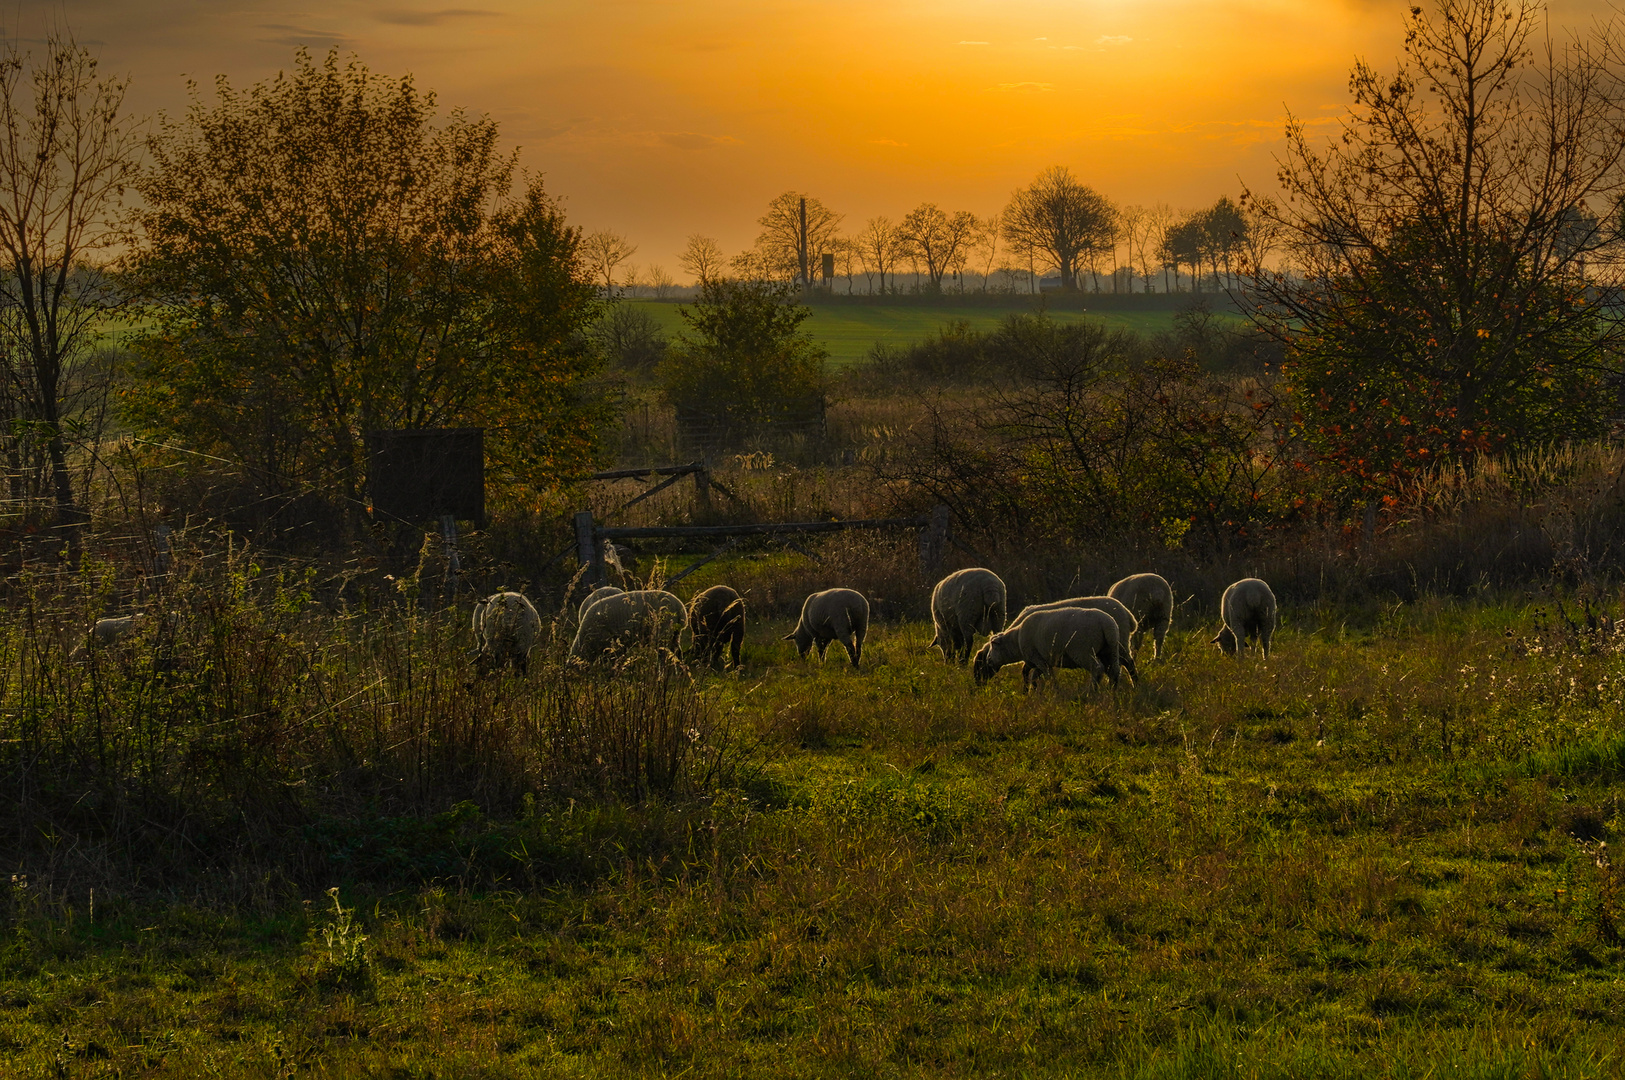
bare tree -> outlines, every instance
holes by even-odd
[[[104,275],[104,262],[117,238],[114,216],[124,189],[137,170],[138,133],[122,108],[128,80],[100,75],[96,58],[69,35],[52,33],[39,60],[9,41],[0,55],[0,248],[0,339],[14,412],[8,441],[23,437],[42,445],[58,519],[75,551],[85,514],[75,503],[68,461],[68,424],[98,347],[97,337],[121,303]]]
[[[1108,199],[1077,180],[1065,166],[1055,166],[1040,174],[1031,185],[1016,192],[1004,213],[1003,224],[1008,241],[1059,270],[1063,289],[1076,291],[1078,271],[1085,261],[1114,244],[1115,210]]]
[[[1266,196],[1255,196],[1241,203],[1241,212],[1245,225],[1239,244],[1239,269],[1244,278],[1268,272],[1265,267],[1270,254],[1278,248],[1283,238],[1283,232],[1280,222],[1280,208],[1276,199]]]
[[[656,298],[663,299],[668,297],[676,283],[669,273],[659,263],[650,267],[647,273],[650,288]]]
[[[793,191],[783,193],[770,203],[767,213],[758,221],[763,230],[756,241],[756,249],[767,272],[809,288],[824,253],[833,252],[843,214],[837,214],[814,197]]]
[[[1133,292],[1133,283],[1135,275],[1149,276],[1149,271],[1145,270],[1147,242],[1154,228],[1154,210],[1138,204],[1122,208],[1119,216],[1129,275],[1129,291]]]
[[[1166,242],[1167,233],[1174,219],[1173,209],[1164,203],[1158,203],[1144,210],[1137,256],[1140,274],[1144,278],[1146,292],[1152,292],[1152,270],[1160,268],[1163,272],[1165,293],[1169,291],[1167,276],[1167,263],[1160,257]]]
[[[599,231],[590,234],[582,241],[581,256],[597,277],[602,279],[606,297],[613,295],[615,270],[637,252],[637,247],[629,243],[624,236],[610,231]]]
[[[679,264],[693,278],[695,285],[702,286],[719,275],[722,271],[726,261],[722,249],[714,239],[700,234],[689,235],[684,251],[679,257]]]
[[[869,220],[856,239],[863,271],[874,293],[872,275],[878,275],[881,294],[887,291],[887,275],[895,272],[896,263],[902,252],[896,226],[886,216],[877,216]]]
[[[995,269],[995,263],[1000,252],[1000,241],[1003,237],[999,216],[996,215],[979,220],[972,247],[980,260],[980,270],[983,292],[990,292],[990,281]]]
[[[836,240],[833,252],[838,273],[846,279],[848,296],[853,294],[854,279],[861,263],[861,255],[857,241],[853,238],[841,237]]]
[[[898,227],[897,234],[910,256],[925,266],[931,292],[941,292],[943,276],[952,270],[963,249],[971,242],[977,227],[977,217],[966,210],[950,215],[931,203],[924,203],[906,216]]]

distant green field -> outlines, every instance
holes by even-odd
[[[927,337],[954,320],[964,320],[977,330],[992,330],[1014,311],[1008,309],[866,305],[818,307],[804,325],[823,344],[835,366],[844,366],[861,360],[876,342],[903,345]],[[1172,328],[1174,313],[1161,311],[1092,313],[1076,311],[1051,311],[1050,316],[1058,322],[1069,323],[1093,320],[1115,328],[1125,328],[1148,334]],[[669,336],[687,327],[679,317],[677,303],[643,300],[625,301],[651,314]]]

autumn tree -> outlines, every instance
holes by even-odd
[[[703,416],[715,438],[726,445],[824,411],[823,351],[800,326],[812,312],[797,301],[797,287],[787,282],[714,278],[703,285],[695,302],[678,309],[687,327],[671,345],[657,372],[664,396],[683,416]]]
[[[1042,173],[1026,188],[1017,191],[1003,213],[1003,226],[1007,241],[1015,249],[1026,252],[1054,267],[1060,274],[1063,290],[1076,291],[1078,273],[1095,253],[1111,249],[1115,242],[1115,209],[1107,198],[1077,180],[1065,166],[1055,166]]]
[[[1607,251],[1619,231],[1607,220],[1625,193],[1625,117],[1612,23],[1566,42],[1546,39],[1544,6],[1527,0],[1435,0],[1427,9],[1412,7],[1399,68],[1387,73],[1359,61],[1349,81],[1355,103],[1336,138],[1317,145],[1303,120],[1290,119],[1279,177],[1287,201],[1272,205],[1251,198],[1255,212],[1278,227],[1298,267],[1292,275],[1252,267],[1253,285],[1269,303],[1261,319],[1291,349],[1288,372],[1306,433],[1323,456],[1342,471],[1355,498],[1390,491],[1428,464],[1596,433],[1616,404],[1611,387],[1619,369],[1611,283],[1596,279],[1587,260]]]
[[[74,548],[85,513],[76,505],[69,459],[73,431],[89,397],[107,388],[96,360],[100,336],[122,301],[104,274],[117,237],[115,218],[123,190],[136,173],[140,140],[123,109],[126,81],[101,74],[94,55],[65,34],[52,34],[38,57],[7,41],[0,53],[0,406],[4,407],[3,441],[13,499],[44,495],[32,478],[45,478],[67,544]]]
[[[824,253],[833,252],[842,217],[813,197],[791,190],[775,198],[759,222],[762,230],[758,237],[754,253],[764,271],[780,280],[791,280],[808,289],[817,273]]]
[[[965,210],[950,215],[931,203],[924,203],[904,217],[897,229],[897,236],[910,256],[915,258],[925,267],[931,292],[941,292],[943,277],[962,262],[975,238],[978,225],[975,215]]]
[[[434,96],[418,92],[410,77],[386,80],[355,60],[341,66],[336,51],[317,62],[301,49],[291,70],[241,92],[219,78],[212,100],[197,91],[184,118],[166,118],[149,144],[152,167],[143,177],[128,277],[147,302],[152,325],[134,345],[141,359],[128,400],[129,419],[140,430],[196,453],[193,459],[232,462],[271,507],[305,495],[354,510],[363,491],[363,433],[376,429],[482,426],[491,470],[541,488],[580,468],[594,452],[606,409],[589,380],[599,363],[583,331],[599,310],[576,231],[537,181],[513,192],[514,159],[500,152],[495,122],[455,112],[437,122]]]

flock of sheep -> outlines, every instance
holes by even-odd
[[[1103,675],[1116,685],[1122,670],[1137,679],[1135,656],[1148,630],[1153,636],[1155,657],[1160,658],[1175,606],[1169,582],[1154,573],[1134,574],[1115,583],[1104,596],[1075,597],[1026,607],[1006,626],[1007,590],[993,571],[973,567],[952,573],[935,586],[931,602],[935,646],[950,662],[971,663],[975,683],[983,685],[1003,667],[1020,661],[1027,690],[1060,667],[1088,670],[1096,687]],[[738,667],[745,630],[745,604],[736,590],[720,584],[701,592],[686,606],[675,594],[659,589],[627,590],[606,586],[595,590],[580,604],[576,633],[567,653],[571,660],[591,664],[634,642],[654,642],[675,651],[684,628],[690,632],[694,660],[710,665]],[[487,673],[508,665],[524,676],[529,655],[543,626],[534,606],[521,594],[505,590],[479,601],[472,615],[478,666]],[[854,667],[859,666],[870,615],[868,600],[854,589],[834,588],[807,596],[796,627],[783,638],[794,642],[802,659],[815,647],[823,660],[830,643],[840,641]],[[1230,585],[1221,600],[1222,627],[1212,642],[1232,656],[1256,639],[1266,660],[1277,621],[1276,599],[1266,582],[1252,577]],[[976,637],[989,636],[972,658]]]

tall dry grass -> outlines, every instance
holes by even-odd
[[[334,857],[350,858],[363,848],[398,872],[440,872],[471,814],[509,819],[576,800],[607,806],[688,799],[727,779],[744,745],[680,666],[634,653],[610,679],[561,663],[569,628],[555,621],[543,646],[545,674],[531,679],[476,679],[464,615],[456,609],[429,610],[411,602],[332,613],[316,601],[315,574],[264,574],[240,548],[214,562],[192,566],[148,607],[149,615],[131,636],[109,648],[86,648],[83,633],[98,610],[93,592],[74,597],[25,587],[23,604],[0,617],[0,779],[14,795],[0,812],[0,859],[50,878],[89,877],[151,887],[226,867],[271,869],[293,880],[324,878]]]

